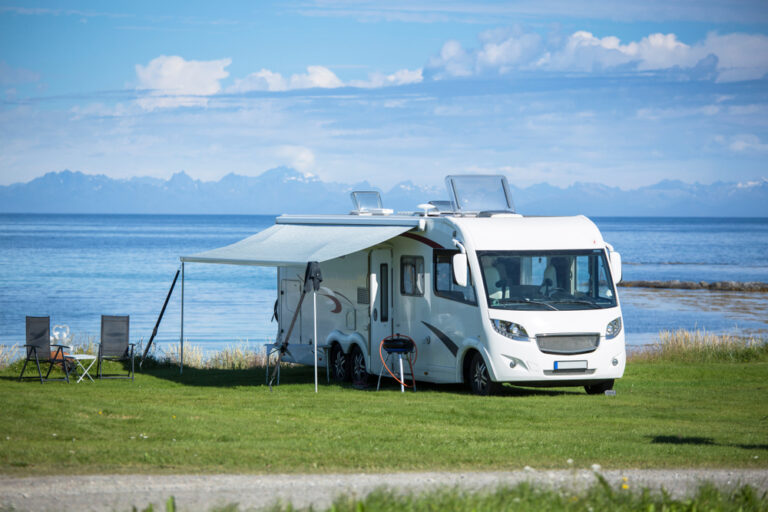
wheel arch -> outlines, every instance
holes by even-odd
[[[496,374],[490,357],[485,346],[478,340],[474,338],[469,338],[464,340],[461,350],[457,357],[457,382],[466,383],[468,382],[467,376],[474,353],[479,353],[484,360],[488,369],[489,375],[493,381],[496,381]]]
[[[326,336],[325,344],[331,347],[335,344],[339,346],[345,354],[349,354],[351,351],[353,346],[358,346],[366,362],[367,368],[370,368],[370,362],[365,350],[366,346],[365,338],[359,332],[345,333],[339,330],[334,330]]]

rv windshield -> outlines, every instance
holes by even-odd
[[[489,308],[500,309],[537,310],[576,310],[609,308],[617,306],[615,290],[609,272],[604,250],[578,250],[574,251],[482,251],[478,253]]]

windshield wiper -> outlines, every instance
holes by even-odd
[[[526,298],[524,299],[502,299],[498,300],[497,304],[528,304],[541,305],[549,308],[556,311],[559,311],[559,309],[550,304],[545,302],[537,301]]]
[[[583,304],[588,305],[596,309],[602,309],[602,307],[593,302],[585,300],[572,299],[570,300],[556,300],[552,301],[553,303],[572,304]]]

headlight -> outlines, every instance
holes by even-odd
[[[607,326],[606,331],[606,339],[609,340],[614,338],[621,332],[622,326],[622,320],[620,316],[610,322]]]
[[[503,320],[491,319],[494,330],[499,333],[509,338],[519,341],[529,341],[529,337],[527,332],[523,326],[515,323]]]

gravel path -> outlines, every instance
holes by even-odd
[[[296,507],[326,507],[339,493],[361,497],[375,489],[384,486],[404,492],[416,492],[443,486],[467,489],[494,488],[500,485],[513,485],[526,481],[541,485],[581,489],[595,482],[594,472],[586,470],[565,470],[537,471],[527,468],[521,471],[503,472],[453,472],[370,474],[254,475],[115,475],[14,478],[0,476],[0,510],[41,511],[69,509],[87,511],[128,511],[134,506],[140,510],[153,503],[158,510],[164,510],[166,500],[171,496],[175,497],[178,508],[182,510],[207,510],[213,507],[236,503],[243,509],[259,509],[273,504],[277,501],[290,502]],[[709,481],[724,489],[749,484],[762,492],[768,491],[768,469],[754,470],[648,470],[602,471],[603,476],[618,488],[626,477],[630,488],[648,487],[657,491],[663,487],[674,496],[681,497],[694,492],[700,482]]]

